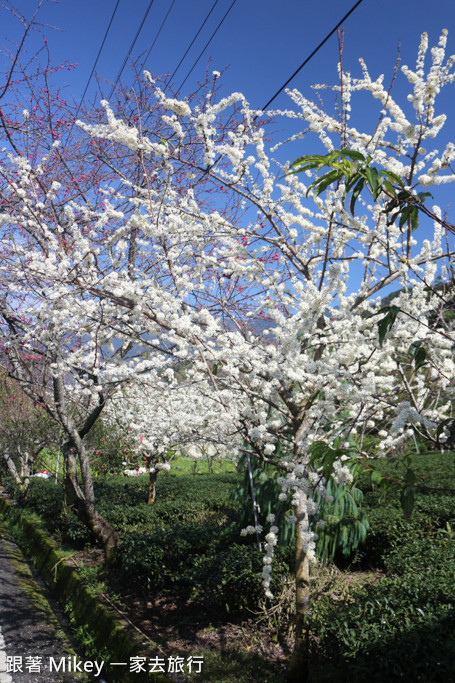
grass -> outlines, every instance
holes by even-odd
[[[177,476],[190,474],[208,474],[212,472],[216,474],[221,473],[229,473],[236,472],[236,465],[231,461],[219,459],[214,460],[214,461],[211,465],[206,458],[199,459],[196,464],[196,473],[195,472],[195,464],[191,459],[183,457],[174,457],[171,462],[171,469],[168,474],[169,477],[173,475]]]

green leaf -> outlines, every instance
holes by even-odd
[[[299,167],[289,173],[301,173],[314,168],[321,169],[324,164],[315,161],[315,162],[308,163],[302,164],[297,164],[297,162],[294,162],[291,166],[291,167],[295,165]]]
[[[410,216],[411,220],[411,228],[413,231],[417,229],[419,222],[419,211],[417,207],[418,206],[414,206]]]
[[[400,500],[404,514],[405,519],[410,519],[415,503],[415,490],[414,486],[405,486],[402,490],[400,496]]]
[[[363,188],[365,183],[365,179],[362,177],[354,188],[352,192],[350,207],[351,214],[354,215],[355,206],[357,199],[359,196]]]
[[[414,209],[415,208],[411,205],[407,205],[402,209],[399,224],[399,228],[401,229],[405,224],[410,217],[411,214]]]
[[[402,179],[399,176],[392,172],[384,170],[381,170],[380,173],[391,180],[395,183],[399,185],[400,187],[404,187],[404,183]]]
[[[365,169],[365,173],[373,195],[373,198],[376,200],[382,188],[379,179],[379,174],[376,168],[372,167],[368,167]]]
[[[400,206],[400,203],[397,196],[397,198],[391,200],[386,204],[385,209],[385,213],[389,213],[396,209]]]
[[[387,180],[384,180],[383,182],[383,186],[388,192],[396,197],[396,190],[394,186]]]
[[[325,165],[328,165],[328,161],[326,156],[316,155],[308,155],[297,158],[295,161],[291,163],[291,168],[296,166],[300,167],[296,172],[302,172],[300,171],[318,167],[320,168]]]
[[[342,455],[346,455],[346,451],[342,449],[332,449],[327,443],[320,441],[313,443],[310,449],[311,456],[310,457],[310,463],[316,468],[322,470],[321,474],[328,480],[333,470],[333,464],[336,460],[340,459]]]
[[[351,150],[344,148],[337,153],[340,155],[346,157],[348,157],[356,161],[365,161],[365,156],[359,152]]]
[[[424,204],[425,199],[429,197],[433,198],[433,196],[431,193],[427,192],[421,192],[417,194],[417,196],[422,204],[423,202]]]
[[[345,189],[343,201],[353,186],[363,177],[360,172],[356,172],[349,177],[345,179]]]
[[[382,480],[383,480],[383,476],[379,471],[375,470],[374,469],[371,473],[371,480],[372,484],[381,484]]]
[[[416,371],[425,364],[428,356],[426,350],[422,346],[422,342],[420,339],[419,341],[413,342],[410,347],[408,351],[409,354],[414,361],[414,366]]]
[[[416,371],[426,363],[427,357],[427,353],[425,349],[424,348],[420,348],[417,352],[415,356],[414,362],[415,364],[415,369]]]
[[[381,312],[387,309],[387,314],[378,322],[379,338],[380,345],[382,346],[384,340],[387,334],[392,327],[396,319],[397,315],[401,309],[395,305],[391,305],[393,306],[385,307],[379,311]]]
[[[333,170],[324,175],[312,184],[308,189],[306,194],[308,195],[309,190],[313,187],[316,187],[314,194],[317,197],[322,192],[330,185],[338,180],[342,177],[342,173],[337,170]]]

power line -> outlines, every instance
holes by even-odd
[[[262,107],[262,111],[265,111],[270,105],[294,78],[300,71],[316,54],[320,49],[335,32],[340,26],[354,11],[364,0],[358,0],[355,4],[343,17],[332,30],[319,44],[284,84],[280,88],[266,104]],[[256,120],[259,117],[255,117]]]
[[[233,1],[226,12],[207,42],[184,79],[177,90],[177,94],[178,94],[197,64],[205,51],[215,36],[221,26],[224,22],[234,5],[236,4],[237,0],[233,0]]]
[[[183,62],[194,43],[210,16],[218,4],[219,0],[216,0],[207,14],[205,18],[192,40],[178,64],[171,75],[167,80],[165,84],[166,88],[172,81],[181,65]]]
[[[163,21],[147,54],[144,60],[144,66],[147,61],[154,46],[161,32],[174,5],[175,1],[176,0],[172,0],[171,6],[170,7],[167,12]]]
[[[89,86],[91,80],[95,70],[106,40],[108,35],[116,13],[120,2],[120,0],[117,0],[116,4],[110,19],[108,26],[106,30],[100,47],[93,66],[88,79],[82,96],[78,105],[77,110],[72,123],[67,140],[68,141],[71,135],[73,128],[81,107]]]
[[[208,19],[215,8],[219,1],[220,0],[216,0],[200,26],[183,56],[180,60],[177,66],[174,71],[166,80],[164,84],[164,88],[168,87],[185,58],[194,43]],[[144,121],[144,126],[150,118],[151,113],[149,113]],[[153,45],[146,57],[144,64],[147,59],[153,46]],[[170,10],[164,19],[166,20]],[[172,5],[174,4],[174,0],[173,1],[170,9],[172,9]],[[157,35],[154,42],[156,42]],[[162,25],[164,25],[164,21]]]
[[[326,36],[306,59],[284,84],[262,108],[263,113],[269,106],[299,72],[315,55],[339,27],[364,0],[358,0],[354,5],[343,17],[331,31]],[[210,167],[212,168],[219,162],[222,157],[221,153]],[[256,121],[260,115],[256,115],[252,121]]]
[[[150,0],[148,7],[143,17],[135,36],[131,45],[126,55],[121,68],[118,74],[109,94],[108,99],[110,100],[112,96],[116,86],[119,81],[124,69],[133,49],[146,20],[152,6],[155,0]]]

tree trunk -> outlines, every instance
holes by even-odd
[[[19,474],[16,467],[14,461],[11,456],[8,452],[4,452],[3,455],[8,468],[17,486],[21,496],[24,498],[27,496],[30,481],[29,480],[29,469],[25,472],[22,461],[21,464],[21,473]]]
[[[157,470],[150,470],[149,475],[149,487],[148,504],[151,504],[155,502],[156,496],[156,486],[157,474],[158,474]]]
[[[108,568],[118,563],[119,559],[118,554],[120,543],[119,535],[115,530],[95,509],[93,485],[88,459],[82,440],[76,439],[77,443],[68,440],[63,446],[63,453],[66,467],[65,486],[68,505],[84,525],[88,527],[103,548],[105,559],[105,567]],[[78,456],[82,481],[82,490],[78,482],[76,452]]]
[[[62,448],[66,472],[65,477],[65,486],[68,505],[85,526],[89,528],[102,547],[104,552],[106,569],[120,562],[118,552],[120,544],[120,539],[118,534],[112,526],[96,511],[93,484],[88,458],[82,438],[88,433],[99,417],[104,406],[104,395],[100,394],[99,403],[87,417],[82,427],[78,429],[66,407],[63,377],[54,376],[53,380],[55,407],[58,420],[66,433],[67,439]],[[78,482],[77,459],[79,463],[82,483],[82,489]]]
[[[303,683],[308,680],[309,635],[305,625],[306,615],[309,608],[309,562],[304,536],[309,529],[306,505],[306,494],[299,492],[298,497],[298,502],[295,506],[295,516],[297,517],[296,528],[295,582],[296,588],[296,608],[294,649],[287,670],[286,679],[287,683]]]

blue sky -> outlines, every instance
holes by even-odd
[[[193,88],[206,69],[208,57],[212,58],[212,68],[219,70],[229,67],[223,79],[223,94],[241,90],[254,107],[261,107],[287,79],[322,39],[354,4],[354,0],[320,0],[316,3],[303,0],[237,0],[213,41],[186,83],[182,92]],[[442,28],[449,28],[449,45],[455,53],[455,4],[447,0],[380,0],[364,0],[345,23],[345,64],[354,74],[358,69],[357,57],[364,57],[373,74],[393,72],[398,42],[401,42],[403,63],[414,64],[420,34],[425,30],[430,34],[430,44],[436,42]],[[55,26],[58,30],[43,28],[54,62],[67,61],[80,64],[75,71],[65,72],[68,94],[80,99],[117,0],[61,0],[57,3],[47,1],[38,15],[42,22]],[[215,0],[176,0],[148,60],[146,67],[157,75],[173,72]],[[150,0],[121,0],[97,68],[99,75],[111,81],[115,79]],[[335,34],[294,80],[291,85],[305,92],[312,83],[335,81],[338,55],[337,39]],[[232,0],[219,0],[215,8],[176,76],[176,86],[180,85],[213,31],[231,4]],[[148,51],[173,0],[155,0],[132,54],[134,58]],[[4,46],[6,39],[17,40],[21,32],[21,25],[2,9],[0,36]],[[27,17],[32,15],[35,5],[34,0],[16,0],[16,5]],[[36,34],[26,43],[30,53],[43,39]],[[273,106],[285,106],[287,96],[283,93]],[[126,68],[123,77],[128,78],[130,74]]]

